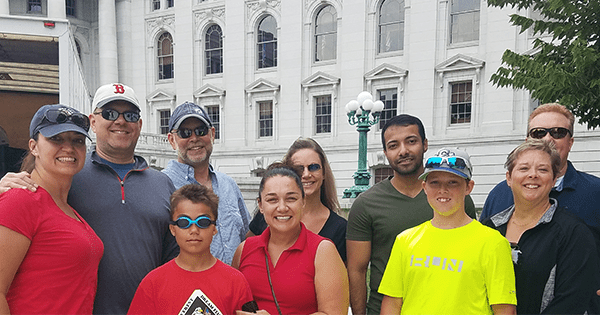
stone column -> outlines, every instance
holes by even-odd
[[[47,10],[47,15],[49,19],[66,19],[66,4],[64,0],[47,0],[48,9]]]
[[[0,15],[8,15],[10,14],[9,5],[9,0],[0,0]]]
[[[99,0],[98,9],[98,29],[99,51],[99,69],[100,85],[119,81],[118,72],[118,59],[117,48],[116,25],[116,19],[115,0]]]
[[[132,70],[133,60],[132,47],[133,45],[132,36],[131,7],[131,1],[116,0],[116,15],[117,19],[116,22],[117,30],[116,34],[117,38],[118,64],[118,76],[121,83],[132,84]]]

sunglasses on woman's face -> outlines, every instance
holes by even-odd
[[[177,220],[173,221],[170,222],[171,225],[175,225],[182,229],[186,229],[190,228],[194,223],[198,228],[203,229],[209,228],[211,224],[215,224],[216,226],[216,221],[211,220],[211,219],[206,216],[203,215],[198,217],[194,220],[186,216],[179,217]]]
[[[295,165],[295,167],[302,171],[305,169],[306,169],[310,172],[315,172],[321,169],[321,165],[316,163],[313,163],[306,166],[302,165]]]
[[[532,128],[529,132],[529,137],[536,139],[541,139],[545,137],[547,133],[550,133],[550,136],[555,139],[561,139],[569,135],[573,136],[572,135],[571,131],[569,129],[561,127],[555,127],[551,128]]]

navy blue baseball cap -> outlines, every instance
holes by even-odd
[[[207,127],[212,127],[212,123],[208,115],[205,110],[198,105],[186,101],[186,102],[176,107],[172,114],[170,118],[169,125],[169,131],[171,131],[179,128],[179,127],[184,120],[191,117],[196,118],[202,121]]]
[[[52,105],[45,105],[39,108],[32,118],[29,130],[30,134],[30,138],[33,138],[39,131],[44,137],[48,138],[67,131],[72,131],[80,133],[89,138],[88,133],[90,126],[89,118],[74,108],[59,104]]]

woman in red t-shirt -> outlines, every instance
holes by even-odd
[[[0,281],[0,314],[91,314],[96,290],[98,265],[103,253],[103,244],[91,228],[68,203],[67,199],[73,176],[84,167],[86,152],[86,139],[90,125],[88,117],[74,109],[63,105],[44,105],[35,113],[30,125],[29,153],[23,162],[22,169],[31,173],[31,179],[39,186],[35,192],[24,189],[11,189],[0,195]]]

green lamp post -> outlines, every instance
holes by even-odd
[[[350,125],[356,125],[359,133],[358,168],[353,176],[354,180],[354,186],[344,191],[343,198],[355,198],[361,193],[365,191],[370,187],[369,183],[371,175],[367,168],[367,135],[372,125],[379,122],[380,114],[384,107],[383,101],[378,100],[373,103],[373,97],[369,92],[363,91],[358,95],[356,100],[352,100],[348,102],[345,108],[348,116],[348,121]]]

